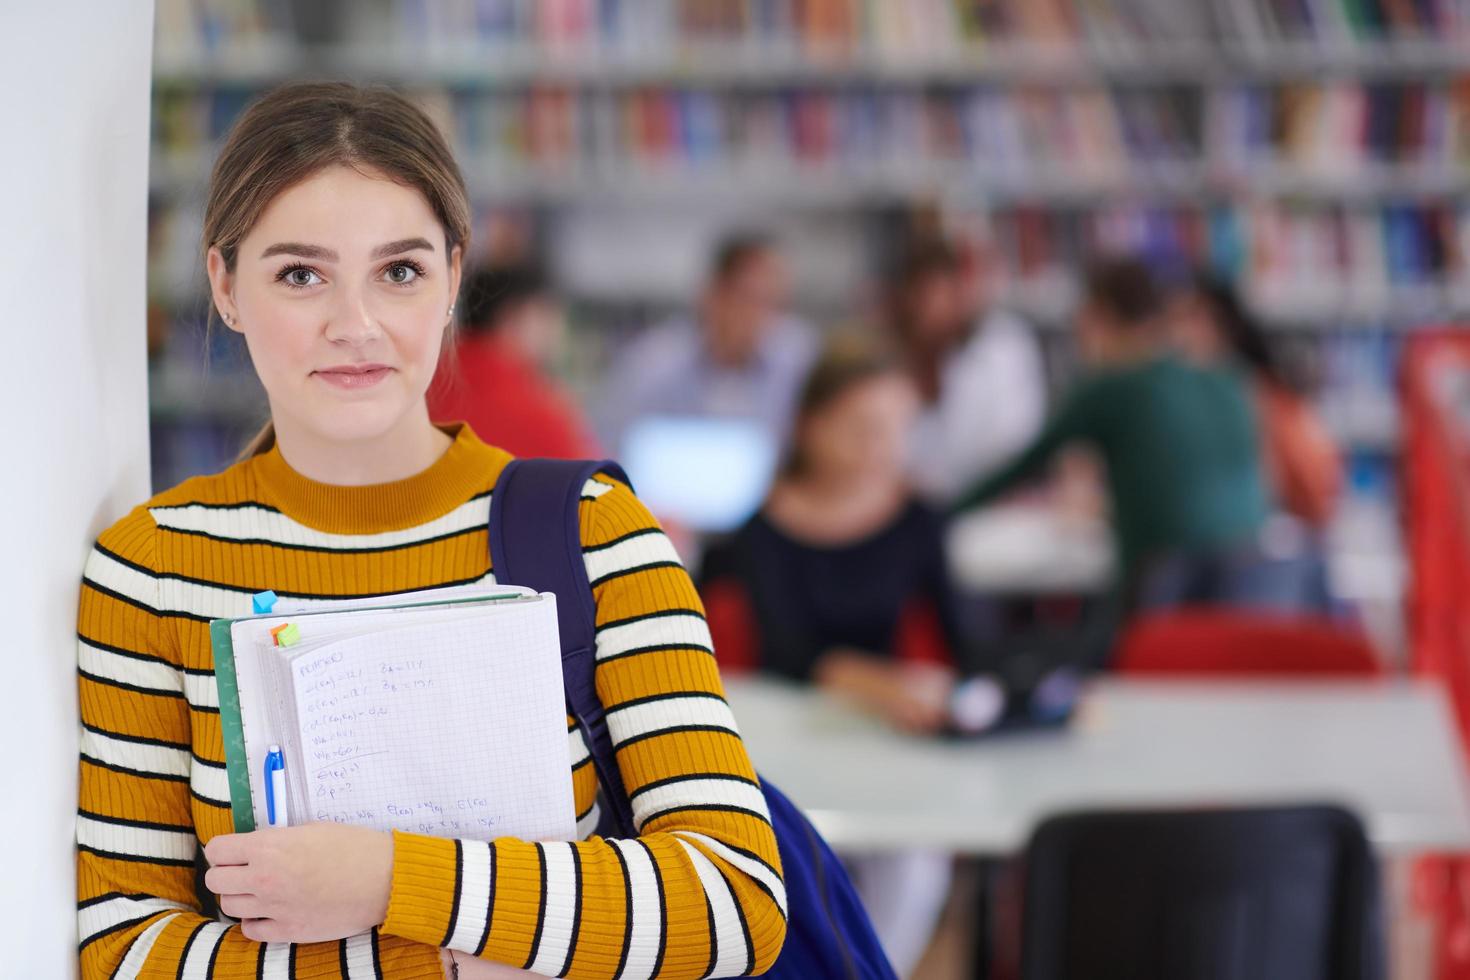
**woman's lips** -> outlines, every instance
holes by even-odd
[[[390,374],[393,368],[376,364],[344,366],[318,370],[314,373],[317,378],[335,387],[352,390],[372,387],[379,383]]]

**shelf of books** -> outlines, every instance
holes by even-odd
[[[986,241],[999,264],[1000,295],[1042,329],[1051,357],[1067,364],[1067,324],[1082,262],[1100,250],[1136,250],[1174,269],[1203,264],[1233,277],[1319,384],[1322,410],[1352,449],[1354,491],[1391,513],[1397,362],[1404,335],[1421,324],[1450,322],[1470,311],[1470,13],[1462,0],[905,0],[381,0],[293,3],[286,0],[158,0],[153,127],[151,293],[154,299],[155,478],[162,483],[227,458],[265,412],[232,334],[202,335],[206,302],[197,243],[202,197],[215,142],[253,95],[291,77],[341,77],[394,84],[423,102],[452,136],[476,204],[479,242],[530,242],[570,301],[577,341],[570,381],[583,389],[627,329],[693,298],[703,269],[698,257],[720,227],[766,223],[791,245],[799,307],[826,323],[863,314],[857,297],[872,294],[874,239],[906,205],[937,209],[954,233]],[[609,253],[607,227],[639,239],[638,261]],[[205,417],[179,410],[203,393],[212,407]],[[206,377],[197,366],[207,345],[214,356]]]

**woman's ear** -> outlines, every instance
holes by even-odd
[[[241,331],[233,301],[233,274],[229,271],[224,257],[218,246],[211,246],[207,252],[206,269],[208,275],[213,303],[226,325],[237,333]]]
[[[463,267],[463,249],[461,245],[455,245],[449,254],[448,259],[449,311],[453,310],[457,302]]]

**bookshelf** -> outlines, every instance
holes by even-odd
[[[159,0],[155,72],[152,293],[160,320],[155,440],[165,457],[160,482],[202,466],[203,423],[180,410],[201,383],[188,373],[206,306],[197,256],[198,215],[214,142],[253,93],[290,78],[331,76],[396,84],[421,100],[453,136],[477,207],[477,238],[508,228],[547,259],[571,306],[578,343],[567,373],[585,391],[605,354],[631,329],[687,302],[698,287],[703,249],[722,227],[755,223],[775,229],[796,264],[799,308],[827,323],[862,313],[883,232],[911,207],[937,212],[948,229],[993,246],[1000,297],[1036,322],[1059,375],[1071,356],[1065,328],[1082,259],[1100,248],[1137,250],[1176,267],[1185,257],[1232,274],[1321,386],[1322,410],[1353,451],[1353,485],[1366,502],[1391,513],[1397,357],[1406,331],[1470,314],[1470,11],[1462,0],[693,0],[321,0]],[[263,412],[236,350],[226,350],[212,376],[210,433],[249,431]],[[187,432],[175,453],[169,428]],[[619,234],[640,246],[615,250]]]

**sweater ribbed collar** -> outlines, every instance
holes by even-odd
[[[511,455],[481,442],[468,425],[442,427],[454,439],[448,449],[426,469],[403,480],[371,485],[347,486],[318,482],[296,472],[286,461],[277,446],[251,460],[254,473],[267,499],[262,500],[300,523],[323,532],[345,534],[369,534],[411,528],[443,516],[492,485]]]

